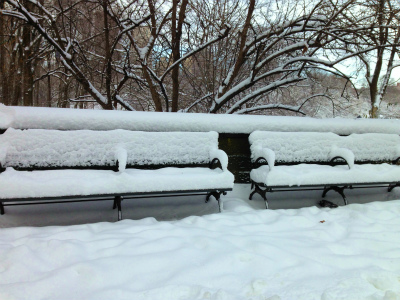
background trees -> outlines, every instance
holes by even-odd
[[[98,107],[112,109],[224,113],[308,114],[319,116],[342,114],[358,102],[357,93],[351,83],[353,79],[337,66],[346,60],[359,61],[365,71],[371,98],[371,116],[376,117],[393,69],[398,65],[399,23],[399,8],[389,0],[348,1],[340,0],[303,1],[284,0],[265,2],[233,0],[210,1],[190,0],[139,0],[130,2],[107,0],[0,0],[0,63],[2,70],[0,81],[0,101],[6,104],[18,105]]]
[[[354,43],[352,51],[359,52],[357,57],[361,63],[365,78],[369,88],[369,98],[371,106],[370,115],[375,118],[379,116],[379,109],[389,83],[390,78],[393,70],[400,66],[400,62],[395,57],[399,55],[400,27],[400,6],[398,2],[387,0],[369,0],[362,3],[365,14],[363,23],[366,27],[370,24],[374,24],[362,35],[357,36],[356,43]],[[373,50],[364,52],[365,48]]]

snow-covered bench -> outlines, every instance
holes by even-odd
[[[266,192],[312,189],[323,189],[323,198],[329,190],[333,190],[339,193],[343,198],[345,204],[348,204],[344,193],[344,189],[388,186],[390,191],[395,187],[400,185],[400,168],[397,164],[400,154],[400,136],[393,134],[379,134],[375,133],[357,134],[346,136],[341,136],[331,133],[307,132],[271,132],[255,131],[249,137],[251,152],[251,157],[254,167],[250,174],[253,190],[250,195],[250,200],[255,193],[261,194],[268,209]]]
[[[118,207],[118,218],[121,219],[121,200],[131,198],[183,195],[207,195],[206,202],[212,195],[217,199],[220,208],[220,195],[233,188],[234,177],[227,169],[228,158],[224,151],[218,149],[218,133],[214,132],[193,133],[189,132],[136,132],[123,130],[101,131],[80,130],[76,131],[43,130],[39,129],[17,130],[10,128],[0,136],[0,204],[1,214],[4,214],[4,206],[38,203],[58,202],[67,200],[72,202],[94,200],[114,200],[114,208]]]

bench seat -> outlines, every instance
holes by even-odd
[[[251,171],[250,176],[251,180],[258,183],[262,183],[266,186],[272,187],[283,186],[295,186],[337,184],[347,184],[345,185],[368,183],[378,183],[382,182],[393,183],[400,182],[400,169],[398,166],[385,163],[383,164],[366,164],[354,165],[351,169],[346,165],[339,165],[335,166],[312,164],[284,165],[274,166],[271,171],[269,166],[265,165]]]
[[[28,171],[17,171],[12,168],[7,168],[4,172],[0,174],[0,201],[16,199],[20,201],[25,198],[27,201],[39,198],[52,198],[68,196],[104,195],[108,194],[112,195],[135,194],[157,192],[188,191],[208,191],[216,189],[221,190],[232,190],[234,179],[232,173],[224,171],[218,168],[214,169],[197,167],[191,168],[182,168],[168,167],[164,168],[151,170],[143,169],[127,169],[123,172],[115,172],[111,170],[93,170],[89,169],[79,170],[72,169],[50,170]]]

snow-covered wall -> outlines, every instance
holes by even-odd
[[[85,129],[96,130],[105,130],[122,129],[138,131],[200,131],[204,132],[215,131],[222,133],[239,133],[248,134],[256,130],[271,131],[300,132],[331,132],[343,135],[348,135],[352,133],[389,133],[400,134],[400,120],[344,119],[317,119],[305,117],[290,117],[239,115],[179,113],[137,112],[92,110],[84,110],[52,108],[18,107],[6,107],[0,103],[0,129],[11,127],[18,129],[50,129],[73,130]]]

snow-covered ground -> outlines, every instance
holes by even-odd
[[[216,200],[206,204],[201,197],[165,198],[123,201],[124,220],[116,223],[117,213],[111,209],[111,201],[65,204],[6,207],[6,214],[0,217],[0,269],[0,299],[84,299],[175,300],[215,299],[324,300],[400,300],[400,199],[400,187],[388,194],[384,188],[347,191],[348,199],[351,204],[334,209],[315,207],[321,192],[274,193],[270,195],[270,209],[266,211],[260,197],[248,202],[249,185],[235,185],[234,191],[223,197],[223,212],[219,215]],[[327,198],[341,205],[341,198],[331,192]]]

